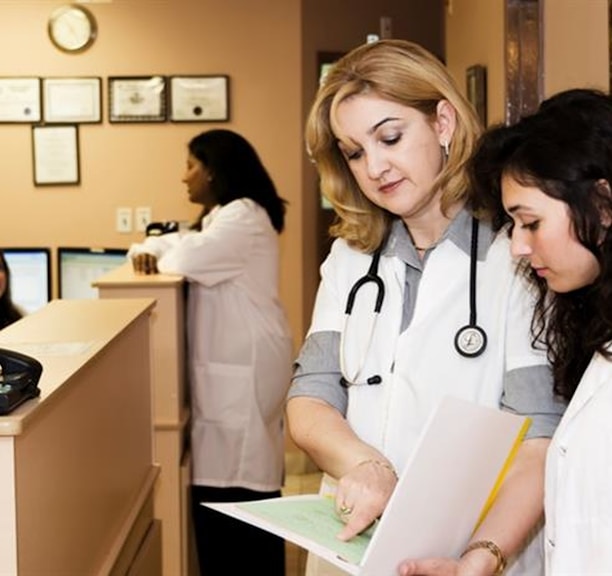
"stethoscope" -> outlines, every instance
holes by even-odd
[[[345,323],[341,336],[339,356],[342,376],[340,380],[341,385],[345,387],[358,384],[377,385],[382,383],[382,377],[377,374],[364,379],[360,376],[365,363],[363,361],[349,379],[345,363],[344,344],[344,337],[349,319],[359,290],[369,283],[374,285],[376,292],[374,311],[365,350],[369,351],[375,328],[385,296],[385,287],[384,282],[378,271],[380,259],[384,243],[374,253],[367,273],[356,281],[349,292],[345,309]],[[471,242],[470,251],[469,314],[469,323],[458,330],[454,339],[454,345],[457,352],[464,357],[471,358],[477,357],[483,353],[487,344],[487,336],[483,328],[477,325],[476,283],[477,277],[478,238],[479,224],[477,218],[472,218]]]

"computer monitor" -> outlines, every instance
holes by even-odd
[[[98,289],[91,284],[108,272],[125,263],[127,250],[115,248],[62,247],[58,247],[57,252],[58,288],[59,299],[90,299],[98,297]]]
[[[44,247],[6,247],[0,249],[3,253],[9,269],[11,294],[13,302],[26,313],[33,313],[45,305],[51,300],[51,255],[50,248]]]

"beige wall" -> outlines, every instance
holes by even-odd
[[[573,87],[594,87],[608,90],[609,80],[608,19],[608,0],[540,0],[542,9],[543,89],[545,98],[561,90]],[[467,67],[473,64],[481,64],[487,66],[489,124],[504,121],[505,99],[505,57],[504,52],[505,0],[446,0],[446,33],[447,61],[450,71],[465,91],[465,72]]]
[[[591,87],[609,91],[608,0],[544,0],[544,34],[543,50],[544,58],[544,97],[549,96],[559,91],[574,87]]]
[[[290,201],[286,231],[282,237],[282,297],[289,310],[294,333],[301,334],[302,268],[299,255],[302,235],[300,211],[301,175],[301,52],[299,0],[262,0],[255,11],[252,0],[119,0],[87,4],[98,20],[99,36],[93,47],[83,54],[66,55],[53,47],[46,34],[48,15],[61,1],[0,1],[0,48],[3,76],[101,76],[104,80],[104,123],[97,125],[82,125],[79,130],[81,186],[34,187],[33,183],[31,133],[29,125],[0,125],[0,245],[90,245],[125,247],[141,238],[142,233],[122,234],[115,232],[115,213],[118,206],[152,206],[153,219],[192,219],[198,209],[188,203],[184,186],[180,181],[184,167],[187,141],[195,134],[214,125],[228,127],[244,134],[255,145],[283,196]],[[224,124],[108,124],[106,110],[106,77],[121,76],[228,73],[231,84],[231,122]]]

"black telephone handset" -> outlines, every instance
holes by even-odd
[[[38,384],[43,368],[39,361],[29,356],[10,350],[0,348],[0,415],[7,414],[25,401],[40,395]]]
[[[153,222],[149,223],[146,227],[146,236],[157,236],[180,231],[179,230],[179,225],[178,221],[162,221],[158,222]]]

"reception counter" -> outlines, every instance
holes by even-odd
[[[135,275],[129,262],[125,263],[92,283],[98,290],[100,299],[153,298],[156,303],[151,315],[153,411],[154,453],[155,462],[160,466],[160,477],[155,488],[154,505],[155,517],[162,523],[162,563],[164,576],[188,576],[197,574],[197,563],[194,552],[190,544],[192,539],[189,506],[189,490],[191,471],[190,453],[188,448],[189,414],[185,357],[186,349],[185,316],[185,292],[186,284],[182,276],[158,274],[154,275]]]
[[[39,311],[0,331],[0,347],[35,357],[43,366],[39,397],[23,404],[8,415],[0,416],[0,575],[5,576],[155,576],[161,574],[160,525],[153,514],[153,493],[159,471],[153,460],[150,352],[150,319],[155,302],[151,299],[119,300],[55,300]]]

